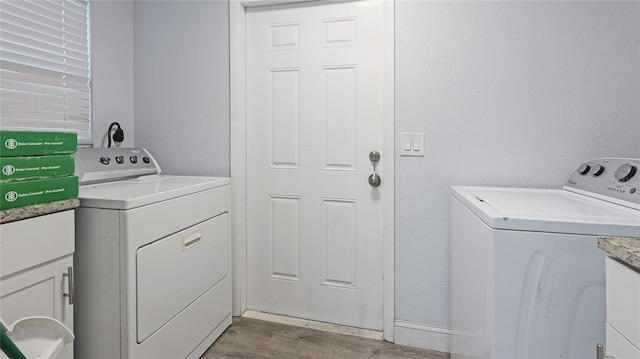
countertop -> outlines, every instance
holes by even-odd
[[[0,211],[0,224],[7,223],[29,218],[63,211],[73,209],[79,206],[79,199],[73,198],[59,201],[44,203],[28,206],[6,209]]]
[[[622,261],[639,270],[640,270],[640,238],[619,237],[601,236],[598,239],[598,247],[610,254],[612,256]]]

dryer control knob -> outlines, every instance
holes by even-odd
[[[614,175],[617,180],[621,182],[626,182],[635,176],[637,169],[636,167],[628,164],[627,164],[620,166],[616,171]]]
[[[591,166],[587,164],[582,164],[577,170],[577,171],[580,175],[584,175],[590,172]]]
[[[110,159],[109,157],[105,157],[103,156],[99,158],[99,162],[103,164],[104,165],[109,165],[110,163]]]
[[[593,176],[597,177],[598,176],[599,176],[604,172],[605,168],[604,166],[600,165],[595,165],[593,168],[592,172],[591,172]]]

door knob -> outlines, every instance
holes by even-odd
[[[375,188],[380,186],[381,182],[381,180],[380,176],[375,173],[372,173],[368,178],[368,182],[371,186]]]

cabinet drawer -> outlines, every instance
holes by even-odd
[[[618,331],[636,347],[640,347],[640,273],[628,266],[608,257],[606,261],[606,284],[607,306],[607,322]]]
[[[0,225],[0,273],[4,277],[34,266],[56,259],[74,252],[74,210],[66,211],[4,224]]]

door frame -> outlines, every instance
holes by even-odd
[[[246,144],[246,55],[245,50],[246,40],[245,29],[247,8],[264,5],[296,4],[312,1],[337,2],[334,0],[229,0],[230,40],[230,133],[232,210],[231,223],[232,250],[233,308],[233,316],[240,316],[247,308],[247,217]],[[395,147],[395,130],[394,107],[395,103],[394,68],[394,10],[395,0],[384,0],[383,70],[383,155],[384,167],[382,178],[384,182],[383,203],[383,327],[384,339],[394,343],[394,266],[395,224],[394,218],[395,196],[394,170]]]

